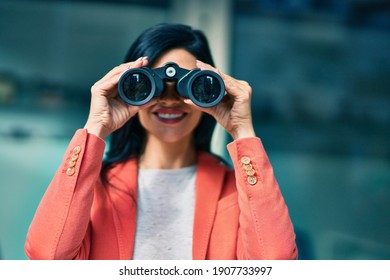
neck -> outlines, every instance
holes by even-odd
[[[151,137],[147,137],[146,142],[145,149],[139,160],[139,169],[176,169],[185,167],[193,165],[196,163],[196,151],[194,146],[191,140],[172,143],[162,142],[152,136]]]

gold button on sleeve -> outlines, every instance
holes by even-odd
[[[68,176],[72,176],[75,172],[75,168],[73,167],[69,167],[66,172],[66,173]]]
[[[255,185],[257,182],[257,177],[253,176],[248,176],[247,180],[250,185]]]
[[[250,164],[243,164],[243,169],[246,171],[254,169],[252,168],[252,164],[248,163]]]
[[[79,154],[81,150],[81,147],[80,146],[76,146],[73,150],[73,154]]]
[[[67,164],[68,167],[74,167],[76,165],[76,161],[70,160]]]
[[[255,170],[251,169],[252,170],[246,170],[246,174],[250,176],[253,176],[255,174]]]
[[[245,164],[249,164],[251,160],[250,159],[250,158],[245,156],[241,158],[241,163]]]
[[[78,154],[72,154],[70,159],[72,160],[70,161],[76,161],[78,158],[79,157]]]

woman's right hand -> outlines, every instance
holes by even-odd
[[[133,116],[140,110],[146,107],[153,105],[156,101],[152,100],[143,106],[132,106],[124,102],[118,95],[118,82],[122,74],[127,70],[133,68],[138,68],[146,66],[148,63],[147,57],[141,57],[135,61],[122,64],[114,68],[110,71],[101,79],[94,84],[91,88],[91,104],[88,119],[84,127],[89,132],[103,139],[104,139],[110,134],[121,127]]]

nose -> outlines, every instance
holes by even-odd
[[[168,104],[180,103],[182,101],[181,98],[176,89],[176,83],[172,82],[167,82],[166,81],[164,90],[163,92],[159,97],[158,101],[161,103],[169,105]]]

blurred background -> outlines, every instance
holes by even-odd
[[[162,22],[180,22],[202,29],[208,36],[217,67],[239,79],[247,80],[253,88],[253,112],[256,131],[266,148],[289,209],[295,227],[301,259],[390,259],[390,0],[139,0],[50,0],[44,1],[0,0],[0,259],[26,259],[23,248],[27,230],[39,202],[56,169],[60,164],[67,145],[75,130],[83,126],[89,110],[90,87],[112,68],[121,63],[128,48],[137,35],[150,26]],[[230,139],[219,130],[214,141],[214,150],[226,157],[225,145]]]

